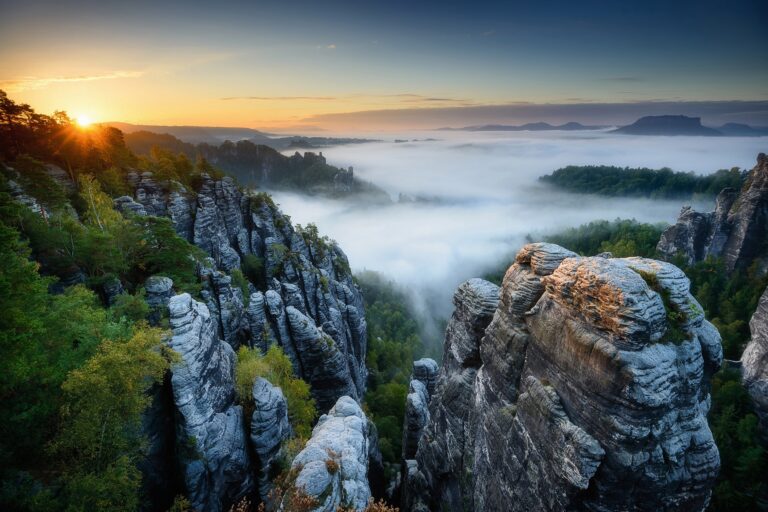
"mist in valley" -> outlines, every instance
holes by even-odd
[[[333,147],[323,150],[330,164],[354,168],[356,175],[385,189],[394,200],[390,206],[332,200],[287,193],[274,193],[275,199],[297,224],[315,223],[322,233],[338,241],[348,256],[354,271],[374,270],[392,279],[409,292],[414,308],[422,317],[426,337],[432,342],[442,339],[441,322],[452,310],[451,297],[458,283],[510,263],[516,251],[527,241],[595,220],[622,218],[654,223],[672,223],[683,205],[692,201],[613,198],[565,193],[538,182],[538,177],[566,165],[598,164],[658,168],[664,167],[703,174],[730,167],[751,168],[765,143],[756,138],[639,137],[610,134],[605,132],[479,133],[434,131],[381,135],[380,139],[406,139],[411,142],[385,142]],[[694,201],[695,208],[706,210],[712,208],[712,200]]]

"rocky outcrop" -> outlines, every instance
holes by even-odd
[[[405,510],[428,510],[440,503],[444,509],[459,510],[472,510],[472,496],[471,475],[473,463],[474,425],[473,415],[474,383],[480,363],[479,345],[485,330],[491,320],[499,302],[499,287],[481,279],[472,279],[460,285],[453,298],[455,310],[447,326],[442,363],[432,400],[432,405],[426,415],[423,435],[417,436],[418,452],[409,453],[404,447],[405,466],[402,477],[408,482],[403,487],[403,502]],[[406,406],[406,418],[410,415]]]
[[[242,344],[263,349],[274,343],[280,345],[291,359],[297,374],[311,383],[322,412],[333,405],[340,396],[348,395],[357,398],[364,394],[367,376],[365,365],[367,333],[362,296],[352,277],[346,256],[334,242],[319,237],[314,229],[294,229],[289,218],[281,213],[266,194],[251,194],[239,189],[231,178],[216,179],[204,174],[198,189],[193,192],[176,182],[158,182],[150,172],[132,172],[128,177],[135,190],[133,201],[149,215],[169,216],[178,234],[207,252],[212,259],[200,265],[200,275],[203,282],[202,296],[211,314],[217,335],[236,349]],[[263,270],[263,276],[250,283],[247,291],[233,284],[230,273],[246,262]],[[139,209],[127,200],[121,200],[120,207],[132,211]],[[330,347],[321,347],[315,342],[320,338],[333,341]],[[304,316],[300,320],[289,308]]]
[[[750,322],[751,338],[741,358],[743,373],[743,381],[752,399],[757,414],[760,420],[760,427],[764,438],[768,439],[768,288],[760,298],[757,309]]]
[[[281,389],[274,386],[265,379],[257,378],[253,385],[252,395],[254,402],[254,411],[251,418],[250,439],[258,468],[258,485],[260,498],[263,502],[267,502],[271,499],[269,495],[272,488],[271,476],[276,473],[275,469],[280,453],[282,442],[291,436],[291,429],[288,416],[287,403]]]
[[[340,398],[327,414],[321,416],[313,431],[311,439],[293,461],[292,466],[298,473],[295,483],[296,488],[318,502],[312,512],[334,512],[340,507],[361,510],[365,508],[371,495],[367,477],[369,458],[369,423],[358,403],[350,397],[345,396]]]
[[[762,153],[758,155],[757,164],[749,173],[745,184],[740,192],[728,188],[723,190],[717,197],[715,211],[708,213],[695,212],[689,206],[684,207],[676,223],[665,230],[657,246],[657,250],[668,259],[681,254],[689,264],[704,260],[708,257],[723,258],[726,268],[731,271],[737,268],[746,268],[758,259],[764,266],[768,261],[768,249],[765,245],[765,241],[768,236],[768,157]]]
[[[473,346],[488,319],[490,306],[473,323],[470,312],[479,310],[462,304],[492,304],[489,293],[486,300],[459,300],[446,337],[446,357],[436,393],[430,404],[430,421],[419,444],[415,463],[410,463],[406,484],[415,500],[411,510],[684,510],[704,510],[719,469],[719,455],[706,420],[709,403],[708,376],[718,369],[723,357],[718,332],[703,316],[701,308],[688,291],[689,282],[681,270],[668,263],[640,258],[579,257],[554,244],[525,245],[504,277],[499,303],[477,349]]]
[[[339,394],[359,400],[359,395],[350,371],[350,363],[332,338],[317,328],[312,320],[293,306],[287,306],[286,311],[287,323],[300,364],[300,372],[311,386],[312,395],[315,399],[320,410],[328,410],[336,402]]]
[[[173,282],[170,278],[162,276],[150,276],[145,282],[144,286],[146,295],[145,300],[150,310],[148,322],[152,325],[159,325],[161,319],[167,310],[167,307],[173,294]]]
[[[172,298],[169,303],[170,323],[173,333],[168,345],[180,356],[180,361],[172,366],[171,384],[176,415],[176,438],[187,496],[195,509],[212,511],[227,510],[230,505],[254,490],[251,461],[246,441],[242,408],[235,404],[234,373],[236,356],[230,345],[218,339],[208,308],[185,293]]]
[[[430,399],[435,390],[438,374],[438,364],[432,359],[426,357],[414,362],[406,403],[403,430],[402,459],[412,459],[415,455],[422,432],[429,420],[429,412],[428,407]]]

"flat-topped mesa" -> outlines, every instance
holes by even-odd
[[[757,156],[757,164],[749,173],[740,192],[726,187],[717,197],[715,211],[707,213],[696,212],[689,207],[684,207],[676,223],[665,230],[657,246],[657,250],[669,260],[681,254],[689,264],[704,260],[708,257],[723,258],[727,270],[732,271],[737,268],[745,268],[751,265],[755,260],[759,260],[764,267],[768,261],[764,240],[768,234],[768,157],[762,153]]]
[[[447,331],[446,352],[438,388],[430,404],[430,417],[416,455],[418,467],[409,483],[417,496],[430,498],[406,504],[413,510],[629,510],[704,510],[719,469],[719,455],[706,420],[709,403],[708,375],[719,368],[723,356],[718,332],[703,316],[701,308],[689,292],[689,281],[681,271],[669,263],[641,258],[581,257],[553,244],[530,244],[524,247],[504,277],[497,309],[479,344],[480,357],[474,380],[446,393],[457,374],[448,379],[447,367],[461,368],[448,357],[456,329]],[[439,470],[435,450],[441,438],[450,440],[444,449],[457,464],[443,463]],[[463,407],[454,406],[458,396],[470,397]],[[457,305],[456,318],[464,306]]]

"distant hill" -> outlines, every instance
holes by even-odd
[[[126,134],[142,131],[160,134],[169,134],[185,142],[196,144],[200,143],[219,144],[227,140],[235,141],[244,140],[251,140],[256,143],[267,143],[273,139],[268,134],[254,129],[246,128],[191,126],[138,125],[119,122],[103,123],[118,128]]]
[[[182,153],[194,162],[198,157],[204,158],[211,164],[237,178],[241,183],[264,188],[285,189],[339,198],[350,197],[364,198],[379,203],[386,203],[390,201],[389,197],[385,192],[374,185],[356,177],[352,168],[344,169],[328,165],[322,153],[306,152],[302,155],[297,151],[289,158],[270,145],[257,144],[249,140],[227,141],[212,144],[203,142],[198,144],[185,142],[168,133],[160,134],[142,130],[124,134],[125,143],[134,153],[144,156],[149,155],[154,146],[175,154]]]
[[[624,168],[612,166],[589,165],[581,166],[572,165],[555,170],[552,174],[541,176],[538,180],[571,192],[617,197],[645,197],[659,199],[692,198],[697,195],[712,198],[725,188],[740,189],[746,177],[746,173],[734,168],[729,170],[723,169],[707,175],[700,175],[690,172],[675,172],[668,168],[659,169],[639,168]]]
[[[119,122],[102,123],[119,129],[125,134],[134,134],[140,132],[149,133],[157,135],[168,134],[185,143],[196,144],[204,143],[218,145],[228,140],[234,142],[247,140],[255,144],[265,145],[279,150],[297,148],[308,149],[355,143],[376,142],[372,139],[327,137],[315,136],[310,137],[297,135],[279,136],[253,129],[246,128],[187,126],[137,125]]]
[[[680,115],[664,115],[660,116],[647,116],[639,119],[630,125],[624,126],[612,131],[612,133],[617,133],[637,135],[665,135],[669,136],[682,135],[715,136],[719,136],[723,135],[720,131],[703,126],[699,117],[691,117]]]
[[[753,127],[745,124],[735,123],[727,123],[715,129],[724,135],[729,136],[757,137],[764,136],[768,136],[768,127]]]
[[[560,125],[554,125],[544,122],[537,122],[520,125],[500,125],[494,124],[475,126],[471,126],[459,128],[440,128],[440,130],[463,131],[557,131],[555,130],[564,131],[595,130],[605,128],[604,126],[593,126],[583,125],[577,122],[570,122]]]

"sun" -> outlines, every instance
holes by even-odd
[[[76,118],[76,123],[82,128],[86,128],[90,126],[93,122],[89,115],[78,115]]]

